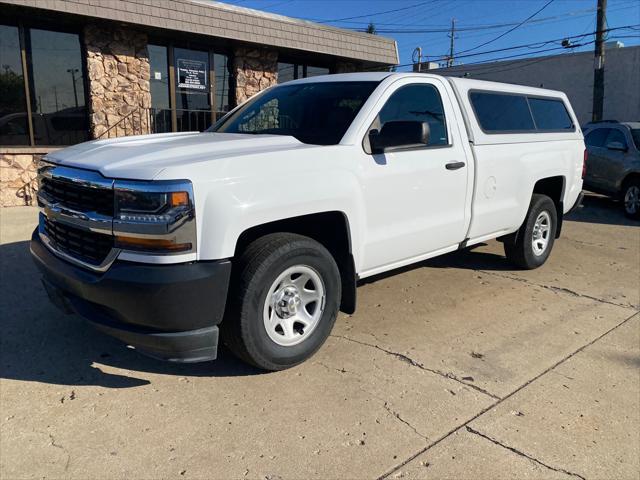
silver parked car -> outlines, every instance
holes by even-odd
[[[583,128],[587,150],[586,174],[584,180],[584,188],[591,191],[604,194],[622,200],[626,215],[632,218],[640,220],[640,122],[628,122],[605,121],[589,123]]]

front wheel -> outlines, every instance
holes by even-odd
[[[629,218],[636,219],[640,219],[640,180],[636,179],[632,179],[624,183],[625,184],[623,188],[622,196],[625,213]]]
[[[533,194],[527,216],[523,224],[517,233],[516,241],[512,243],[505,243],[504,247],[506,255],[509,261],[524,269],[534,269],[544,264],[549,256],[553,246],[557,227],[557,212],[554,202],[547,196],[539,194]]]
[[[277,233],[264,236],[250,244],[240,256],[234,267],[229,306],[221,331],[224,342],[239,358],[259,368],[267,370],[281,370],[297,365],[312,356],[323,344],[331,331],[337,315],[341,296],[341,284],[339,270],[332,255],[322,245],[308,237],[287,233]]]

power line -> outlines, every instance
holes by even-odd
[[[598,33],[595,31],[590,33],[568,36],[549,40],[545,40],[534,43],[524,44],[479,52],[464,54],[463,55],[457,54],[455,58],[464,58],[514,50],[525,48],[540,48],[551,43],[561,42],[562,40],[569,39],[581,39]],[[605,30],[605,32],[614,31],[624,29],[631,29],[636,25],[625,26],[617,27]],[[448,57],[448,55],[440,55],[431,61],[445,61]],[[520,55],[527,55],[537,52],[527,52]],[[575,48],[582,45],[576,45],[569,48]],[[558,47],[561,48],[568,48],[566,47]]]
[[[430,3],[434,3],[434,0],[430,0],[409,6],[380,12],[370,13],[368,14],[329,20],[316,20],[316,22],[321,23],[339,22],[342,21],[355,19],[360,18],[367,18],[375,16],[404,11],[422,6]]]
[[[448,27],[444,24],[427,24],[423,25],[411,24],[404,24],[375,22],[379,25],[396,26],[408,25],[418,27],[426,27],[426,29],[412,30],[386,29],[381,29],[381,31],[392,33],[402,32],[413,33],[435,32],[446,31]],[[459,30],[464,31],[482,30],[508,27],[521,24],[523,22],[506,22],[504,23],[480,24],[470,24],[464,27],[460,27]],[[574,16],[578,14],[588,14],[597,10],[594,8],[583,9],[567,12],[562,14],[545,17],[534,20],[527,23],[541,23],[549,20],[553,20],[570,16]],[[347,23],[368,24],[368,22],[344,22]]]
[[[551,23],[555,23],[560,21],[573,20],[586,17],[591,17],[590,13],[583,12],[596,12],[595,8],[590,9],[579,10],[557,15],[531,20],[520,28],[534,27]],[[431,25],[435,28],[417,29],[393,29],[377,28],[377,32],[383,34],[412,34],[445,33],[450,31],[450,26],[440,25]],[[483,24],[463,26],[457,26],[456,30],[461,32],[464,31],[485,31],[484,35],[491,34],[490,30],[516,25],[518,23],[510,22],[512,23],[492,24]],[[633,5],[608,9],[611,11],[622,11],[637,8],[637,3]],[[356,31],[362,31],[362,28],[347,28]],[[376,22],[377,26],[383,24]],[[471,38],[471,36],[466,36],[466,38]],[[483,35],[474,35],[478,37]]]
[[[478,45],[469,49],[462,51],[458,53],[464,53],[475,50],[479,48],[494,42],[512,32],[518,28],[526,23],[540,13],[556,0],[550,0],[538,10],[534,13],[521,22],[494,38]]]
[[[471,53],[466,55],[457,55],[457,58],[465,58],[506,51],[538,45],[542,45],[561,41],[567,38],[583,38],[597,33],[595,31],[589,33],[548,40],[544,40],[534,43],[503,48],[480,52]],[[509,56],[501,57],[479,62],[464,64],[467,65],[472,65],[497,61],[510,58],[514,58],[520,56],[537,54],[555,50],[566,49],[566,47],[561,46],[553,48],[518,54]],[[366,71],[378,70],[382,68],[387,68],[394,67],[399,68],[411,66],[414,64],[412,63],[397,65],[389,64],[363,70]],[[629,29],[637,30],[635,27],[640,27],[640,24],[634,24],[611,28],[604,30],[606,32]],[[443,55],[435,58],[431,58],[430,61],[441,62],[447,60],[447,55]],[[590,41],[580,44],[574,45],[572,48],[593,44],[596,41]]]

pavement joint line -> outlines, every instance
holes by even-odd
[[[587,480],[584,476],[567,470],[562,468],[553,467],[541,461],[536,458],[517,449],[509,446],[479,431],[468,426],[465,426],[467,432],[476,435],[489,441],[494,444],[514,453],[519,456],[523,457],[550,470],[576,477],[582,480]]]
[[[341,335],[330,335],[333,337],[342,339],[382,351],[388,355],[393,356],[402,361],[420,369],[457,382],[490,397],[495,400],[500,400],[500,397],[476,385],[467,382],[459,378],[454,374],[450,372],[445,372],[427,367],[404,354],[386,349],[378,345],[365,342]]]
[[[572,296],[587,299],[601,303],[616,306],[623,308],[629,308],[634,310],[637,312],[640,307],[629,303],[625,304],[618,303],[606,300],[596,297],[580,293],[564,287],[559,287],[551,285],[540,284],[521,277],[501,274],[495,272],[483,270],[474,270],[477,272],[505,279],[509,279],[530,285],[549,290],[555,293],[565,293]]]
[[[482,409],[476,414],[463,423],[455,427],[427,446],[422,448],[412,455],[386,472],[379,476],[376,480],[381,480],[385,479],[419,456],[433,448],[459,430],[477,419],[490,410],[493,409],[540,378],[553,370],[576,355],[597,342],[607,335],[625,324],[640,314],[640,312],[636,312],[631,315],[619,323],[563,358],[517,388],[507,395],[490,405]]]

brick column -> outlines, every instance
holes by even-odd
[[[34,154],[28,153],[14,154],[4,153],[0,155],[0,207],[32,205],[36,204],[37,183],[36,179],[37,173],[37,163],[43,154]]]
[[[255,94],[277,83],[277,65],[278,55],[277,51],[264,49],[242,47],[235,50],[233,66],[236,86],[235,91],[237,105],[242,103]]]
[[[128,135],[149,133],[149,108],[151,104],[150,89],[150,68],[147,47],[147,35],[129,28],[94,25],[86,25],[84,32],[84,38],[87,56],[89,95],[90,128],[94,138],[104,138]]]

